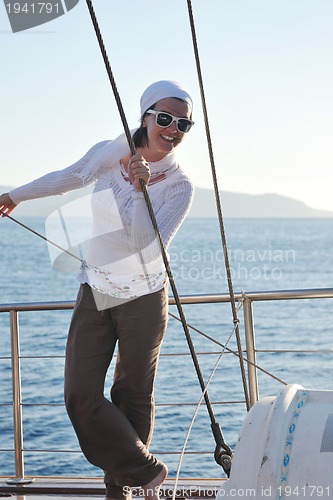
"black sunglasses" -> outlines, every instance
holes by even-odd
[[[146,113],[155,115],[156,124],[161,127],[165,128],[169,127],[175,120],[177,127],[178,131],[182,133],[188,133],[194,123],[194,122],[188,119],[176,117],[167,112],[152,110],[151,109],[146,111]]]

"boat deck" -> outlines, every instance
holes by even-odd
[[[42,478],[35,478],[30,484],[8,484],[6,478],[0,478],[0,498],[10,498],[13,500],[42,500],[51,499],[58,500],[76,498],[94,500],[105,498],[105,487],[102,479],[86,478],[60,478],[44,477]],[[220,488],[222,483],[225,479],[211,478],[212,479],[197,478],[195,479],[183,479],[179,480],[176,491],[177,500],[181,499],[202,498],[215,498],[217,492]],[[161,498],[167,499],[172,497],[175,485],[175,479],[170,478],[165,481],[161,490]],[[142,490],[139,488],[132,488],[133,498],[142,498]]]

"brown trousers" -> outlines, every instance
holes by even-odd
[[[79,441],[82,450],[88,461],[105,471],[105,482],[115,486],[111,496],[119,497],[123,486],[142,486],[154,479],[162,469],[162,464],[148,450],[152,434],[154,418],[154,408],[153,387],[160,349],[167,323],[168,313],[168,298],[166,289],[153,293],[113,307],[98,311],[90,286],[85,284],[80,287],[70,327],[66,351],[65,380],[65,397],[66,407]],[[111,389],[111,401],[104,397],[104,387],[106,375],[118,340],[118,350],[113,385]]]

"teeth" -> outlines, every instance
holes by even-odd
[[[172,140],[173,142],[174,138],[170,136],[162,135],[161,137],[171,142]]]

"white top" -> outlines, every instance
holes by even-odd
[[[120,164],[120,159],[129,152],[126,141],[123,136],[113,141],[104,141],[95,145],[77,162],[62,170],[52,172],[23,186],[13,189],[9,194],[15,204],[27,200],[61,194],[95,183],[94,190],[91,198],[92,214],[92,233],[86,254],[83,258],[78,280],[82,283],[88,283],[94,290],[119,298],[130,299],[160,290],[166,282],[166,274],[158,240],[155,234],[143,194],[134,190]],[[149,196],[165,248],[169,245],[190,207],[193,194],[193,184],[180,168],[172,152],[160,161],[150,163],[151,179],[148,188]]]

